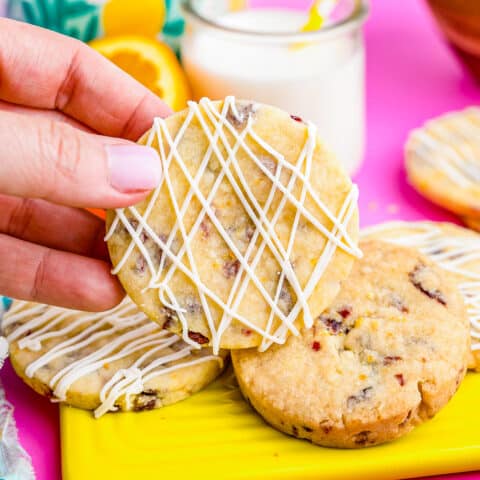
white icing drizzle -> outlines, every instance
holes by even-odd
[[[66,401],[68,391],[77,380],[100,369],[105,365],[125,358],[137,352],[146,351],[127,368],[118,370],[105,384],[100,393],[100,406],[93,412],[97,418],[109,411],[117,411],[116,403],[119,398],[124,396],[127,408],[130,408],[132,395],[140,394],[148,381],[158,376],[206,362],[215,361],[222,363],[222,358],[214,355],[204,355],[197,358],[188,359],[192,352],[192,346],[186,344],[176,335],[160,329],[156,324],[148,319],[127,297],[120,305],[106,312],[96,313],[89,313],[16,301],[5,315],[1,325],[4,331],[18,322],[18,326],[8,333],[7,339],[10,343],[17,340],[19,348],[34,351],[40,351],[48,340],[63,339],[26,367],[25,374],[31,379],[39,369],[46,366],[56,359],[73,354],[77,359],[67,362],[66,366],[54,375],[48,383],[55,397],[54,401]],[[101,340],[103,345],[95,349],[95,343]],[[176,346],[174,352],[167,352],[168,347]],[[170,366],[169,363],[182,359],[185,360]]]
[[[407,151],[411,151],[424,161],[433,167],[440,170],[453,182],[460,187],[480,186],[480,145],[478,139],[480,135],[480,109],[471,107],[463,111],[450,113],[436,119],[428,121],[423,127],[412,132],[406,146]]]
[[[472,350],[480,350],[480,267],[473,267],[468,265],[469,262],[478,261],[480,266],[480,237],[454,236],[446,234],[441,227],[429,222],[413,222],[393,221],[365,228],[361,232],[362,237],[377,234],[382,234],[382,240],[402,246],[417,248],[424,254],[440,265],[443,269],[461,276],[466,280],[458,284],[465,301],[471,325]],[[401,229],[412,231],[404,234],[398,233]]]
[[[296,164],[290,163],[253,130],[253,117],[242,118],[244,114],[237,109],[234,97],[227,97],[220,112],[209,99],[203,98],[199,103],[189,102],[189,109],[184,122],[175,137],[171,138],[165,120],[156,117],[146,143],[150,146],[157,137],[164,175],[160,184],[153,193],[142,216],[134,206],[116,210],[116,215],[105,238],[109,239],[121,223],[132,238],[123,256],[114,269],[115,275],[123,268],[136,246],[144,258],[150,275],[148,289],[156,289],[162,304],[175,311],[182,326],[183,340],[196,348],[200,346],[188,336],[188,323],[184,311],[169,282],[177,271],[181,271],[196,287],[211,335],[213,353],[218,353],[223,334],[234,319],[263,337],[261,351],[274,343],[281,344],[285,342],[288,331],[299,334],[294,324],[302,312],[306,328],[314,323],[307,302],[338,248],[351,255],[361,258],[361,251],[347,233],[347,227],[357,205],[358,189],[352,185],[337,216],[330,211],[309,182],[316,139],[316,127],[310,122],[307,126],[307,137]],[[239,264],[239,268],[226,302],[205,285],[200,276],[190,247],[191,242],[206,217],[213,224]],[[218,189],[226,178],[255,228],[245,252],[241,252],[214,212],[212,203]],[[306,285],[302,288],[291,263],[292,251],[301,216],[326,237],[327,242]],[[210,143],[194,175],[189,171],[177,148],[190,124],[195,118]],[[271,309],[266,329],[262,329],[237,312],[251,281]],[[271,182],[271,189],[263,206],[256,199],[235,157],[241,148]],[[176,221],[167,238],[160,238],[147,221],[162,189],[166,191],[175,213]],[[280,276],[273,297],[266,289],[256,274],[256,268],[266,247],[279,264]],[[286,248],[282,244],[274,229],[288,202],[297,209]],[[220,164],[221,168],[206,198],[198,186],[213,155]],[[189,183],[189,190],[183,198],[177,199],[173,187],[175,180],[171,178],[170,166],[173,162],[179,167]],[[284,282],[288,282],[296,296],[296,302],[289,313],[285,314],[279,306],[278,302]],[[246,143],[247,136],[277,161],[276,170],[273,174]],[[188,232],[182,220],[194,197],[201,204],[201,211]],[[332,226],[328,229],[304,206],[307,195],[331,222]],[[141,240],[143,231],[162,251],[161,260],[156,264]],[[220,322],[216,325],[208,302],[214,302],[223,312]],[[277,192],[283,194],[277,209],[270,221],[267,215]],[[240,133],[228,120],[229,112],[246,125]],[[281,173],[286,170],[291,173],[287,186],[280,182]],[[176,253],[172,246],[179,233],[182,244]],[[281,327],[271,332],[274,318],[280,319]],[[301,192],[297,199],[293,193],[294,186],[301,183]],[[234,144],[230,145],[227,133],[234,139]],[[133,227],[129,217],[139,224]],[[164,144],[169,146],[169,153],[165,152]],[[226,157],[222,154],[220,146],[226,151]]]

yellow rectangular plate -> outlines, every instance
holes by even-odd
[[[61,407],[61,432],[63,480],[90,480],[187,479],[266,479],[271,478],[294,479],[344,479],[361,478],[392,479],[480,469],[480,374],[469,374],[453,399],[434,419],[419,427],[405,437],[393,443],[361,450],[339,450],[316,447],[305,441],[297,440],[280,433],[265,424],[242,399],[238,389],[232,385],[229,377],[223,377],[205,390],[182,402],[162,409],[139,413],[109,414],[96,421],[89,412],[65,406]]]

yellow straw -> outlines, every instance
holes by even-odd
[[[245,0],[230,0],[229,3],[229,11],[231,11],[231,12],[244,10],[246,7],[247,1]]]
[[[309,13],[309,17],[307,21],[301,29],[302,32],[313,31],[317,30],[321,28],[324,22],[324,17],[321,15],[320,10],[321,3],[323,3],[323,0],[315,0],[310,8]]]
[[[336,6],[339,0],[315,0],[309,10],[309,16],[307,22],[301,27],[300,31],[303,32],[315,31],[320,30]],[[301,49],[309,45],[309,42],[298,42],[291,45],[290,48],[296,50]]]

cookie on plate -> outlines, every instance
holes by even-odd
[[[107,212],[107,241],[115,272],[133,300],[150,318],[171,331],[181,334],[186,342],[212,346],[215,353],[220,348],[268,347],[272,343],[283,343],[290,332],[298,333],[298,327],[312,324],[313,320],[336,296],[342,280],[349,274],[355,257],[362,255],[357,246],[358,225],[357,190],[336,160],[318,140],[315,126],[296,120],[277,108],[227,97],[224,101],[212,102],[204,97],[199,104],[190,101],[189,108],[166,119],[155,119],[154,126],[140,141],[157,149],[163,166],[164,177],[159,187],[137,206]]]
[[[466,217],[462,217],[462,220],[465,224],[467,226],[471,229],[476,231],[479,232],[480,232],[480,218]]]
[[[215,357],[209,349],[194,350],[174,334],[162,329],[155,323],[151,321],[127,298],[118,306],[108,312],[94,313],[82,312],[27,302],[15,301],[2,320],[2,329],[10,344],[10,360],[17,374],[37,392],[55,401],[61,401],[73,406],[94,411],[96,418],[109,411],[137,411],[153,409],[179,401],[201,389],[218,376],[222,370],[226,352]]]
[[[418,248],[420,252],[429,257],[453,276],[464,299],[466,305],[471,327],[471,353],[468,365],[470,369],[480,371],[480,235],[470,230],[450,223],[442,222],[419,221],[415,222],[394,221],[368,227],[362,230],[362,237],[366,239],[375,239],[389,242],[408,247]]]
[[[464,216],[480,218],[480,108],[472,107],[462,111],[450,113],[429,121],[422,127],[413,131],[410,135],[406,145],[406,167],[409,181],[422,195],[445,208]]]
[[[306,439],[323,446],[350,448],[371,446],[400,437],[433,415],[448,402],[464,377],[469,349],[468,323],[463,300],[454,283],[445,272],[416,250],[375,241],[361,242],[364,258],[356,263],[350,276],[332,305],[316,319],[313,328],[303,330],[301,336],[289,338],[284,346],[273,346],[263,354],[252,349],[232,351],[233,366],[242,392],[256,410],[274,427],[293,436]]]

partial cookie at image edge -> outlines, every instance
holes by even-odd
[[[223,370],[228,352],[222,351],[220,356],[214,357],[208,349],[194,351],[177,336],[161,329],[138,310],[130,300],[126,299],[118,306],[108,312],[96,313],[82,312],[27,302],[15,301],[2,320],[2,329],[10,343],[10,361],[17,375],[36,392],[54,401],[60,401],[69,405],[88,410],[93,410],[96,418],[110,411],[136,411],[149,410],[178,402],[198,391],[215,379]]]

